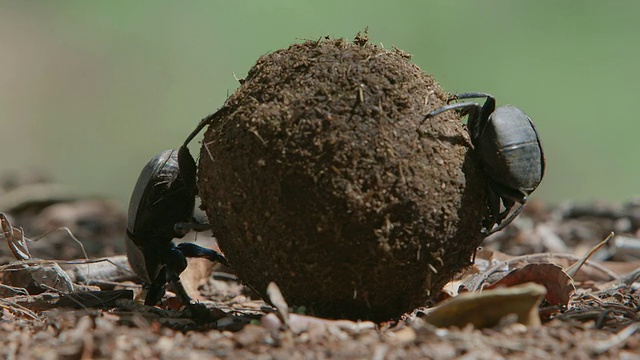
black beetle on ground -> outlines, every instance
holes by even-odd
[[[173,244],[172,239],[184,237],[190,230],[200,231],[209,229],[208,225],[195,223],[194,216],[195,198],[197,194],[196,177],[196,163],[186,146],[207,123],[208,118],[204,118],[201,123],[189,136],[178,150],[166,150],[152,158],[143,169],[134,188],[129,205],[128,224],[125,236],[126,251],[129,263],[133,270],[144,282],[146,292],[145,305],[154,305],[163,297],[166,282],[172,283],[178,295],[185,304],[190,304],[190,299],[180,281],[179,276],[187,266],[186,257],[202,257],[228,266],[227,260],[217,251],[201,247],[191,243]]]
[[[537,187],[543,178],[545,167],[545,161],[543,151],[537,130],[531,120],[522,110],[510,105],[496,108],[495,97],[484,93],[461,93],[453,96],[450,100],[477,98],[487,98],[482,106],[476,103],[468,102],[447,105],[432,111],[425,116],[425,120],[448,110],[457,110],[468,114],[467,128],[476,151],[481,159],[482,167],[488,178],[489,190],[487,205],[491,214],[484,224],[487,234],[495,233],[511,223],[522,210],[527,198]],[[521,205],[509,215],[516,202]]]

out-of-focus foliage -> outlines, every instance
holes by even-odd
[[[238,85],[234,75],[241,79],[259,56],[296,42],[326,36],[351,38],[368,25],[371,40],[389,49],[395,46],[413,54],[413,61],[437,79],[449,92],[482,91],[494,94],[501,104],[512,103],[526,111],[537,124],[547,154],[547,176],[533,197],[555,202],[570,199],[606,199],[622,201],[640,193],[639,141],[640,125],[636,104],[640,98],[640,71],[638,67],[640,24],[637,20],[640,2],[627,1],[605,2],[592,0],[579,2],[531,1],[349,1],[210,1],[188,2],[152,1],[98,1],[30,2],[11,0],[0,2],[0,174],[15,170],[45,169],[58,180],[88,192],[103,194],[126,202],[141,168],[156,152],[179,145],[201,117],[215,111]]]

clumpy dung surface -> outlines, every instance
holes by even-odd
[[[481,222],[486,213],[485,180],[472,153],[469,138],[457,114],[451,111],[422,123],[426,112],[445,105],[447,95],[431,77],[409,61],[408,56],[400,51],[387,51],[358,36],[354,43],[339,39],[325,39],[298,44],[261,57],[238,89],[215,115],[205,134],[199,164],[199,189],[203,204],[221,248],[240,278],[266,298],[266,287],[272,281],[277,283],[289,305],[303,305],[316,315],[337,318],[387,320],[426,304],[457,271],[469,263],[475,249],[482,240]]]

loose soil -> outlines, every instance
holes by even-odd
[[[295,331],[278,327],[272,318],[266,321],[266,314],[274,315],[274,310],[261,301],[258,296],[235,279],[231,270],[191,261],[186,276],[197,280],[182,279],[195,287],[201,301],[220,320],[201,324],[186,312],[171,310],[172,298],[167,298],[161,306],[150,308],[125,299],[103,306],[85,300],[39,308],[16,294],[0,297],[0,356],[10,359],[53,358],[162,358],[166,359],[203,358],[283,358],[290,359],[329,358],[418,359],[477,358],[484,359],[507,358],[577,358],[634,359],[640,354],[640,332],[634,330],[640,317],[640,282],[634,280],[627,286],[606,285],[612,280],[609,276],[585,272],[575,284],[577,288],[567,308],[540,308],[542,327],[528,327],[508,321],[488,329],[460,328],[436,328],[423,321],[419,311],[394,321],[377,324],[351,322],[347,324],[325,322],[312,323],[306,318],[290,315]],[[546,259],[554,259],[548,255],[582,256],[585,250],[604,238],[608,231],[615,230],[619,233],[610,246],[596,254],[597,262],[620,277],[640,267],[640,255],[620,245],[633,240],[640,243],[640,206],[631,204],[620,206],[609,204],[568,205],[549,209],[534,201],[513,224],[485,241],[483,251],[504,251],[514,255],[526,254],[532,258],[544,253]],[[116,282],[94,284],[93,288],[105,294],[110,289],[133,289],[138,293],[141,285],[130,281],[120,280]],[[39,241],[41,248],[34,251],[33,256],[66,259],[76,250],[56,252],[46,248],[47,237]],[[38,212],[27,218],[21,217],[28,232],[41,233],[44,229],[35,227],[43,213]],[[104,227],[104,233],[95,234],[95,239],[124,229]],[[0,247],[0,257],[6,263],[11,257],[4,245]],[[91,251],[90,258],[98,258],[106,254]],[[199,237],[196,242],[208,246],[205,238]],[[68,239],[68,250],[78,246]],[[82,238],[83,243],[95,243],[94,239]],[[76,223],[70,217],[68,227]],[[477,258],[478,265],[487,259]],[[105,212],[106,223],[112,223]],[[73,207],[75,202],[67,202],[67,206]]]

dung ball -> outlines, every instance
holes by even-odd
[[[486,216],[486,183],[473,152],[469,136],[454,110],[424,121],[425,114],[446,104],[447,95],[433,79],[410,61],[407,54],[399,50],[389,51],[374,45],[359,35],[354,42],[338,39],[325,39],[297,44],[261,57],[236,91],[214,115],[205,135],[199,161],[198,186],[202,202],[220,246],[240,279],[267,299],[266,288],[271,281],[277,284],[289,305],[303,305],[315,315],[333,318],[387,320],[424,305],[463,267],[467,265],[481,240],[482,219]]]

